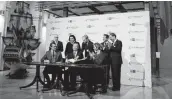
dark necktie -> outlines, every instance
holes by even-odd
[[[54,50],[53,53],[53,59],[55,55],[54,54]]]
[[[53,59],[52,59],[54,63],[55,61],[55,52],[53,50]]]

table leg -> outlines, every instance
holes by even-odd
[[[20,89],[29,87],[33,85],[37,80],[37,77],[35,77],[33,81],[29,84],[25,86],[20,87]]]
[[[36,68],[36,74],[34,80],[29,84],[25,86],[20,87],[20,89],[29,87],[32,86],[36,81],[36,87],[38,93],[39,85],[39,81],[42,85],[46,85],[45,84],[41,79],[40,74],[40,65],[37,65]]]
[[[39,79],[37,78],[36,87],[38,93],[39,87]]]
[[[84,88],[86,95],[91,99],[95,99],[93,97],[89,92],[88,87],[88,83],[84,84]]]
[[[39,82],[43,85],[45,85],[45,84],[39,76],[38,78],[37,78]]]

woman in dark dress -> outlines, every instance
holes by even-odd
[[[97,89],[97,84],[102,84],[102,88],[100,89],[102,93],[106,93],[107,91],[106,84],[106,80],[105,80],[106,78],[104,77],[104,73],[103,69],[97,68],[94,68],[90,69],[82,71],[83,73],[82,78],[88,82],[88,89],[90,93],[95,93],[95,92]],[[102,48],[101,44],[97,43],[95,43],[93,44],[94,52],[90,52],[89,50],[90,58],[91,59],[93,64],[96,64],[100,66],[105,65],[106,65],[108,61],[107,58],[108,60],[107,56],[108,56],[106,53],[102,52]]]
[[[79,42],[76,42],[76,39],[74,35],[70,35],[69,37],[69,41],[66,46],[65,52],[65,56],[69,55],[68,54],[73,52],[73,45],[74,43],[78,43],[79,47],[79,51],[80,50],[80,46]]]

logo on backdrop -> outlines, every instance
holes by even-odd
[[[85,34],[99,34],[96,32],[88,32]]]
[[[69,20],[68,23],[72,23],[76,21],[75,20]]]
[[[52,27],[51,30],[54,30],[59,29],[61,28]]]
[[[97,18],[93,18],[95,19],[88,19],[84,20],[87,22],[88,21],[96,21],[100,19]]]
[[[144,49],[146,47],[144,46],[129,46],[129,49]]]
[[[107,20],[119,19],[119,17],[108,17]]]
[[[146,31],[130,31],[128,32],[129,34],[134,33],[144,33]]]
[[[57,34],[50,33],[49,36],[54,36],[52,35],[56,36]]]
[[[117,27],[121,25],[119,24],[113,24],[109,25],[105,25],[105,27]]]
[[[66,29],[77,29],[79,27],[77,26],[73,26],[69,27],[66,27]]]
[[[132,26],[144,25],[144,24],[132,23],[129,25]]]
[[[137,18],[142,18],[144,16],[140,15],[142,16],[128,16],[128,19]]]
[[[96,26],[90,25],[88,25],[87,28],[92,28]]]
[[[144,79],[142,78],[138,79],[140,78],[136,78],[132,77],[128,79],[131,81],[132,80],[142,81],[142,83]]]
[[[131,37],[130,41],[144,41],[144,39],[132,38]]]
[[[143,73],[145,72],[138,70],[132,69],[131,68],[130,73],[134,73],[139,72],[139,73]]]
[[[62,21],[56,21],[53,23],[60,23]]]
[[[142,57],[142,55],[137,54],[133,53],[135,54],[130,54],[130,58],[136,58],[136,56]]]
[[[73,35],[75,34],[72,33],[68,33],[68,36]]]
[[[128,65],[129,64],[131,66],[136,66],[137,65],[138,66],[139,65],[141,66],[146,63],[142,63],[137,61],[129,61]]]
[[[136,57],[136,54],[131,54],[130,57]]]
[[[54,21],[49,21],[50,24],[54,23]]]

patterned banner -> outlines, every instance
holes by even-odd
[[[48,51],[49,44],[53,37],[58,34],[59,36],[60,41],[62,41],[64,45],[64,50],[66,45],[68,41],[68,37],[72,34],[76,36],[77,41],[79,41],[81,45],[82,43],[82,36],[86,34],[88,35],[91,41],[101,43],[103,38],[103,34],[108,34],[109,32],[113,32],[117,34],[117,38],[121,40],[123,43],[122,55],[123,59],[123,63],[121,75],[121,83],[123,84],[130,85],[147,86],[151,87],[152,86],[151,79],[151,65],[150,44],[150,39],[149,12],[147,11],[143,11],[141,12],[124,13],[114,14],[99,15],[85,16],[78,17],[58,18],[51,18],[47,20],[47,34],[46,39],[47,45],[47,49]]]

